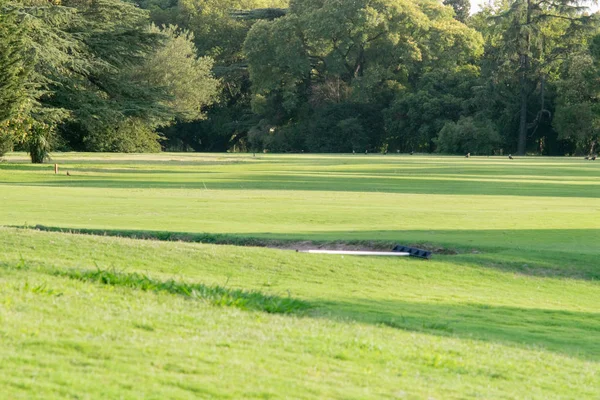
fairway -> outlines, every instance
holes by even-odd
[[[51,164],[31,165],[24,154],[12,153],[0,163],[0,392],[8,398],[444,398],[600,398],[600,164],[577,158],[434,157],[395,155],[158,154],[150,155],[55,153]],[[291,250],[296,246],[346,246],[386,249],[397,243],[434,250],[433,260],[302,254]]]

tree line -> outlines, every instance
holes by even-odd
[[[428,152],[485,154],[528,153],[555,155],[595,153],[600,125],[600,37],[598,17],[579,0],[497,0],[470,16],[468,0],[142,0],[136,3],[118,0],[0,0],[0,154],[14,148],[29,151],[33,162],[43,162],[51,150],[129,152],[180,151],[365,152]]]

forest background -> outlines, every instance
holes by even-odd
[[[429,152],[482,154],[532,153],[546,155],[595,154],[600,126],[600,34],[595,2],[560,0],[499,0],[472,8],[467,0],[358,0],[141,0],[137,3],[118,0],[0,0],[0,154],[14,149],[29,151],[33,162],[43,162],[51,151],[157,152],[162,151],[379,152]]]

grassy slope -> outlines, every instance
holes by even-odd
[[[51,226],[225,233],[239,236],[284,237],[322,240],[349,239],[422,241],[459,248],[459,256],[439,256],[431,261],[312,256],[274,250],[146,241],[0,229],[0,337],[5,345],[0,352],[0,389],[14,397],[68,397],[86,393],[130,397],[254,396],[343,397],[538,397],[600,397],[600,332],[598,250],[600,180],[595,164],[568,160],[526,160],[513,164],[497,159],[469,159],[370,157],[241,157],[164,155],[134,162],[123,156],[76,159],[68,154],[61,163],[68,163],[72,177],[52,175],[49,168],[15,164],[0,164],[0,225],[43,224]],[[219,285],[296,298],[312,305],[308,311],[286,316],[218,307],[166,293],[148,293],[117,286],[104,286],[57,276],[53,271],[97,268],[144,272],[155,279]]]

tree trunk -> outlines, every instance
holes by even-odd
[[[521,93],[520,100],[521,104],[520,111],[520,124],[518,142],[518,146],[517,155],[525,155],[526,148],[527,128],[527,112],[528,114],[527,103],[528,95],[526,87],[526,82],[525,73],[523,72],[521,77],[520,84],[521,88],[520,89]]]
[[[525,49],[522,49],[522,53],[520,57],[520,66],[521,70],[520,83],[520,123],[517,154],[520,155],[525,155],[526,150],[527,130],[527,119],[528,109],[527,105],[528,95],[528,78],[530,45],[531,41],[529,32],[526,32]],[[531,0],[527,0],[526,21],[528,27],[531,23]]]

